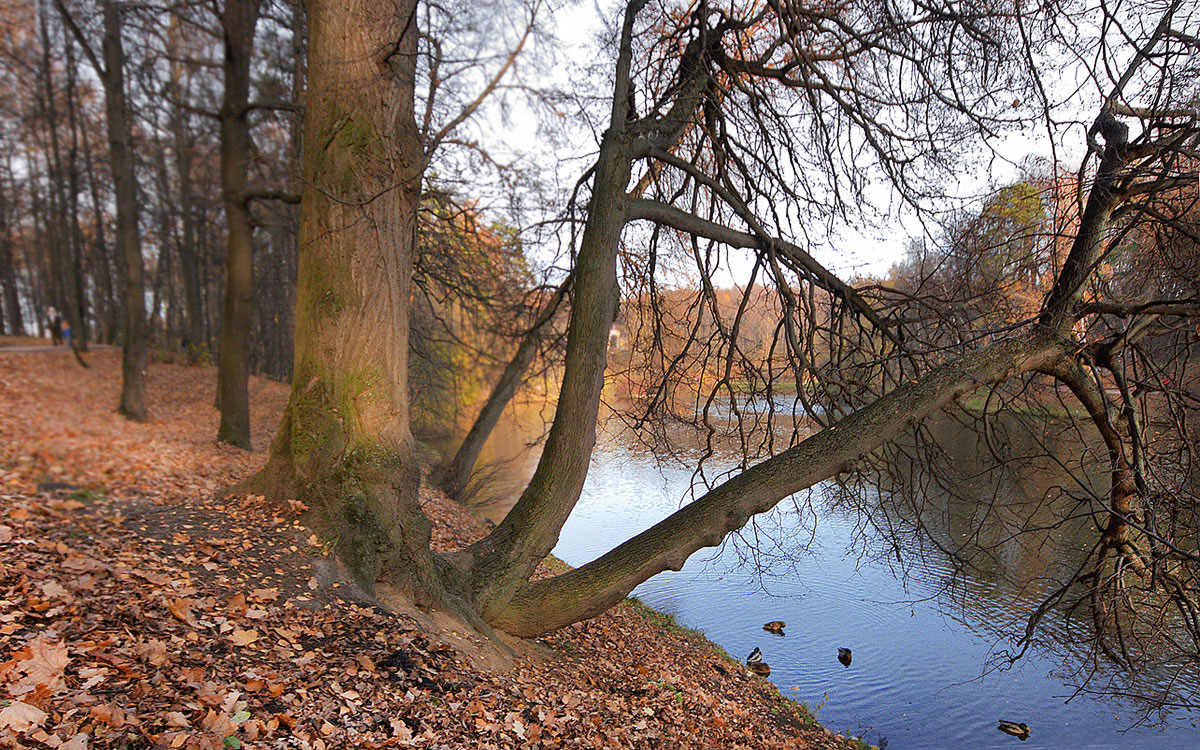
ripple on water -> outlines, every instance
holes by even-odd
[[[1009,644],[994,637],[995,627],[1014,627],[1044,592],[1032,587],[1019,591],[994,579],[967,576],[951,597],[944,588],[955,572],[942,558],[931,558],[905,582],[898,581],[887,564],[848,554],[853,528],[850,521],[828,514],[819,520],[815,545],[784,577],[763,577],[731,565],[737,558],[728,548],[708,563],[712,550],[697,553],[680,572],[663,573],[637,587],[634,594],[652,606],[675,615],[681,624],[702,630],[738,660],[759,646],[772,668],[771,680],[785,694],[813,706],[822,722],[834,731],[862,734],[871,742],[887,736],[891,750],[932,747],[1011,748],[1017,740],[996,730],[996,718],[1028,722],[1034,731],[1023,747],[1120,748],[1198,747],[1200,734],[1183,720],[1163,733],[1151,728],[1128,729],[1127,707],[1081,697],[1066,703],[1072,691],[1051,674],[1062,667],[1058,657],[1034,652],[1005,671],[988,671]],[[691,483],[691,470],[658,466],[651,458],[629,450],[598,450],[581,500],[563,530],[555,554],[576,566],[585,563],[676,510]],[[783,638],[762,631],[762,623],[775,620],[788,622]],[[837,648],[850,647],[855,655],[847,669],[837,661]],[[797,523],[778,512],[770,523]]]

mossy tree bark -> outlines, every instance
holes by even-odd
[[[342,0],[309,3],[309,81],[306,104],[293,387],[281,428],[271,447],[270,461],[258,481],[272,493],[294,497],[308,506],[307,520],[335,549],[359,583],[369,592],[382,574],[408,592],[418,605],[448,605],[429,546],[430,526],[417,503],[418,474],[409,424],[407,381],[410,288],[415,245],[416,213],[425,158],[413,112],[417,42],[416,1]]]

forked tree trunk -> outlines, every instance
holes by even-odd
[[[255,31],[260,12],[260,0],[226,0],[222,15],[225,56],[224,66],[225,88],[220,114],[221,146],[220,158],[223,205],[227,223],[224,309],[221,323],[218,368],[217,403],[221,416],[217,440],[246,449],[250,448],[249,404],[248,393],[251,316],[254,291],[253,268],[253,231],[246,193],[251,144],[247,117],[250,85],[250,67]]]
[[[532,482],[504,521],[486,539],[455,555],[432,555],[429,524],[419,507],[407,391],[408,317],[419,189],[425,162],[413,108],[417,34],[416,0],[341,0],[310,5],[310,84],[308,89],[297,301],[295,370],[291,396],[267,466],[250,485],[277,496],[296,498],[307,506],[306,522],[335,546],[357,580],[369,591],[381,574],[404,589],[417,604],[446,607],[471,624],[490,624],[520,635],[536,635],[600,612],[658,571],[678,569],[693,551],[717,543],[755,514],[843,469],[956,397],[1030,371],[1052,371],[1076,352],[1065,331],[1087,271],[1098,256],[1116,192],[1097,190],[1095,210],[1086,210],[1075,246],[1040,324],[1023,335],[966,353],[730,480],[589,565],[551,579],[530,581],[534,569],[553,546],[582,486],[593,445],[609,329],[617,301],[616,254],[629,209],[626,196],[634,147],[625,108],[635,1],[627,11],[618,62],[612,118],[602,144],[576,272],[564,377],[553,427]],[[677,103],[658,121],[660,137],[670,140],[687,122],[707,81],[698,60],[704,51],[690,44]],[[1102,131],[1109,145],[1098,181],[1103,189],[1124,165],[1123,132],[1112,128]]]

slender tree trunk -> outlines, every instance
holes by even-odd
[[[3,310],[8,332],[13,335],[22,335],[24,331],[24,323],[18,293],[18,286],[13,254],[11,210],[12,199],[7,196],[15,194],[8,192],[4,180],[0,178],[0,284],[3,294]],[[11,174],[11,169],[7,169],[6,173]]]
[[[104,83],[109,142],[117,215],[117,241],[123,255],[125,278],[124,305],[125,312],[122,369],[122,391],[118,411],[129,419],[140,421],[147,418],[144,377],[147,360],[147,349],[144,292],[144,270],[139,232],[136,176],[124,76],[125,56],[121,35],[121,24],[118,7],[114,0],[105,0],[103,4],[104,31],[103,44]]]
[[[119,324],[119,303],[117,299],[116,282],[110,250],[106,240],[105,215],[101,205],[99,182],[95,162],[92,157],[91,142],[86,128],[81,137],[84,160],[84,169],[87,176],[89,195],[93,217],[93,239],[92,262],[93,267],[96,305],[100,308],[97,313],[97,319],[101,324],[103,331],[97,338],[104,343],[113,343]]]
[[[43,107],[48,129],[47,160],[49,181],[48,192],[50,203],[48,234],[50,238],[51,266],[56,304],[72,331],[71,346],[77,346],[77,340],[86,330],[79,252],[80,236],[77,218],[77,199],[78,177],[74,162],[74,152],[69,154],[65,165],[59,136],[58,103],[53,77],[51,41],[48,25],[48,11],[39,7],[39,29],[41,45]],[[68,50],[67,58],[68,78],[67,96],[69,117],[73,113],[74,101],[73,60]],[[75,135],[74,122],[69,122],[73,139]]]
[[[225,39],[225,87],[221,114],[221,168],[222,196],[227,225],[224,308],[221,325],[218,367],[217,403],[221,416],[217,440],[246,449],[250,448],[248,381],[254,287],[253,270],[253,229],[246,194],[250,152],[250,137],[247,116],[250,82],[249,70],[255,30],[260,10],[260,0],[226,0],[221,20]]]
[[[570,283],[568,278],[557,290],[545,309],[524,337],[490,393],[488,398],[456,452],[452,460],[441,470],[437,483],[448,496],[457,500],[462,498],[482,450],[508,404],[516,393],[524,378],[526,372],[533,361],[545,331],[565,295]]]
[[[616,272],[616,258],[625,221],[625,193],[631,177],[631,135],[626,131],[632,30],[635,17],[644,3],[634,3],[627,9],[622,35],[610,123],[601,144],[585,228],[574,273],[575,292],[568,331],[567,355],[555,418],[538,466],[527,488],[499,526],[488,537],[470,548],[470,594],[484,619],[492,622],[555,544],[562,525],[579,498],[590,461],[607,358],[608,332],[616,313],[619,294]]]
[[[79,196],[81,191],[78,161],[80,127],[77,114],[78,98],[77,75],[74,45],[69,38],[64,40],[66,56],[67,85],[66,96],[67,116],[70,135],[70,142],[67,154],[67,199],[65,203],[67,211],[69,256],[66,260],[68,299],[71,311],[68,317],[73,316],[71,345],[80,351],[87,351],[90,335],[89,308],[86,291],[83,257],[83,239],[80,225]]]

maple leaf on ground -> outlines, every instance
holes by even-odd
[[[53,642],[44,636],[40,636],[15,654],[17,669],[24,673],[23,677],[9,685],[9,690],[12,695],[19,696],[31,691],[40,686],[51,692],[56,692],[65,685],[62,678],[69,659],[65,644]]]
[[[36,726],[40,726],[49,715],[45,712],[38,708],[19,701],[15,701],[6,707],[0,710],[0,729],[6,728],[18,733],[22,733]]]

